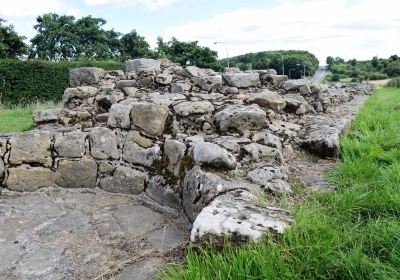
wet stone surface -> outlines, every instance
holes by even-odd
[[[97,189],[75,189],[48,188],[30,193],[17,193],[8,192],[0,195],[0,279],[52,279],[150,279],[168,262],[180,257],[188,239],[188,235],[183,223],[176,214],[146,202],[139,197],[110,194]]]

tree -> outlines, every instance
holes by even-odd
[[[184,65],[191,64],[203,68],[211,68],[216,70],[220,70],[220,64],[217,58],[217,52],[214,51],[207,47],[203,47],[198,45],[198,41],[192,41],[184,42],[177,40],[174,36],[169,42],[164,42],[160,36],[157,40],[157,56],[167,58],[172,61]]]
[[[14,29],[13,25],[5,25],[6,21],[0,18],[0,59],[9,58],[17,58],[22,56],[27,53],[27,46],[23,40],[26,39],[24,36],[20,36]]]
[[[75,17],[66,15],[60,16],[53,13],[41,15],[37,19],[37,24],[33,27],[37,32],[36,36],[31,41],[32,44],[30,52],[30,57],[36,57],[51,60],[74,60],[82,58],[88,58],[101,60],[106,59],[111,59],[119,57],[120,42],[119,38],[121,34],[112,30],[105,30],[102,28],[107,22],[101,18],[95,18],[88,16],[75,20]]]
[[[378,66],[379,62],[378,56],[377,58],[375,55],[371,61],[372,66],[376,68]]]
[[[137,30],[132,30],[131,32],[124,35],[122,37],[120,40],[120,50],[121,58],[122,60],[126,60],[132,58],[134,58],[153,57],[154,55],[150,48],[149,44],[145,41],[145,38],[139,35],[136,31]]]
[[[328,56],[326,60],[326,64],[331,66],[332,65],[335,63],[335,59],[331,56]]]

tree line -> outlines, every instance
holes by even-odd
[[[246,54],[233,57],[229,59],[230,65],[238,67],[242,70],[257,69],[276,69],[279,74],[284,74],[289,76],[290,78],[295,79],[305,76],[311,76],[315,73],[319,66],[319,61],[314,54],[307,52],[309,51],[293,50],[282,50],[278,51],[266,51]],[[221,63],[225,64],[227,63],[227,59],[223,59]]]
[[[379,58],[375,56],[370,60],[363,61],[359,61],[356,59],[351,59],[347,61],[339,57],[333,58],[332,56],[328,56],[326,62],[329,66],[330,72],[332,72],[326,76],[327,80],[333,81],[348,80],[354,82],[369,80],[378,80],[396,77],[400,76],[400,59],[397,55],[393,55],[388,58],[389,59]]]
[[[182,65],[191,64],[201,67],[206,67],[220,70],[220,64],[216,52],[207,47],[199,46],[197,41],[182,42],[174,38],[166,42],[160,36],[157,40],[157,46],[153,51],[143,36],[139,35],[136,30],[123,34],[112,29],[107,31],[104,27],[106,20],[89,16],[77,19],[72,16],[49,13],[37,17],[36,23],[33,27],[36,31],[36,35],[31,39],[29,45],[24,42],[26,37],[19,35],[11,24],[7,24],[4,20],[0,19],[0,59],[9,58],[25,58],[55,61],[96,60],[111,60],[124,61],[131,58],[166,58]]]

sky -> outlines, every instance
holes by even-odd
[[[79,17],[90,15],[103,18],[108,22],[104,28],[126,33],[134,29],[148,41],[152,47],[155,47],[156,38],[161,35],[166,41],[175,36],[178,40],[189,41],[197,40],[200,45],[209,47],[218,52],[219,58],[236,55],[252,52],[271,50],[307,50],[316,55],[323,65],[327,56],[339,56],[347,60],[354,58],[361,60],[370,59],[374,56],[386,58],[394,54],[400,55],[400,17],[398,0],[230,0],[57,0],[0,0],[0,17],[11,23],[20,34],[32,39],[35,34],[34,25],[38,15],[50,12],[72,15]],[[214,42],[222,42],[225,44],[214,44]]]

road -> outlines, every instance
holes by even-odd
[[[328,72],[328,66],[321,66],[317,71],[313,77],[313,80],[316,81],[320,81],[324,79]]]

